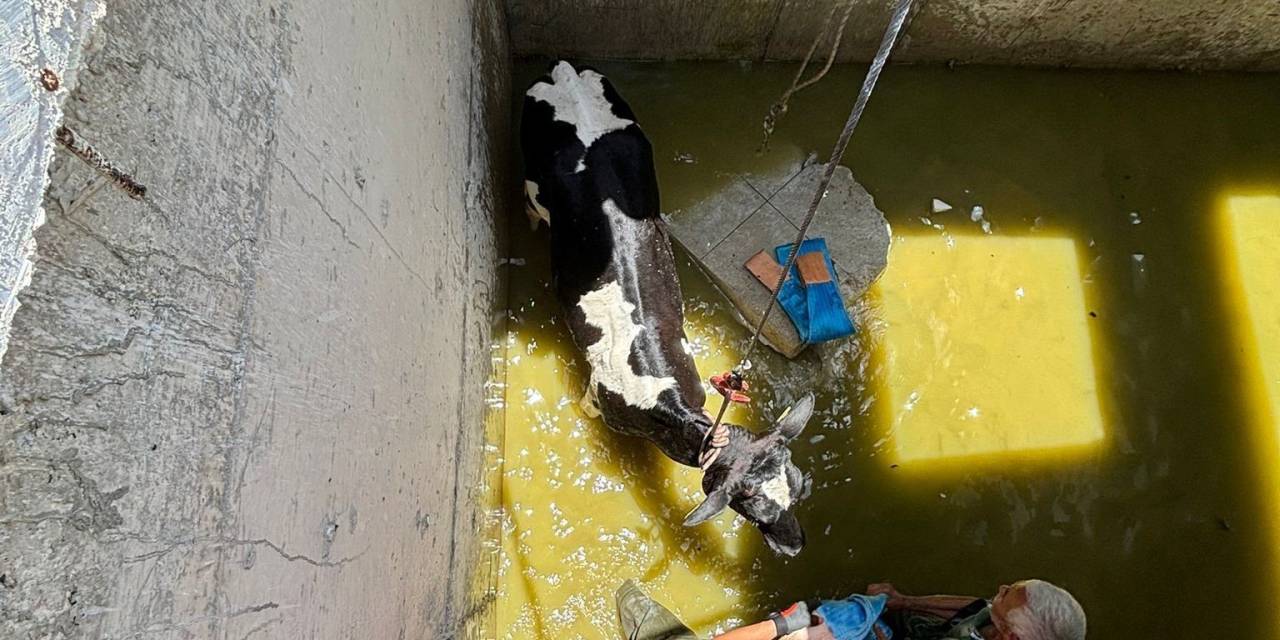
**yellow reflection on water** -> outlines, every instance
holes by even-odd
[[[889,423],[898,459],[903,464],[944,459],[1002,459],[1010,454],[1058,454],[1101,442],[1104,437],[1083,287],[1075,242],[1068,238],[933,234],[895,236],[888,269],[876,287],[885,326],[882,339]]]
[[[549,296],[534,296],[534,303],[513,310],[515,329],[508,335],[507,423],[503,465],[503,558],[500,563],[498,627],[507,639],[613,637],[618,629],[612,593],[626,578],[638,579],[646,590],[694,628],[703,631],[735,621],[731,616],[742,613],[740,586],[749,581],[746,571],[756,551],[753,529],[727,510],[712,522],[693,529],[681,526],[684,517],[702,498],[699,472],[670,461],[646,441],[614,434],[598,420],[588,419],[579,408],[586,368],[574,359],[574,349],[553,318]],[[689,347],[703,373],[731,367],[732,351],[724,348],[711,330],[689,323]],[[743,412],[734,407],[727,415],[730,421],[744,421]],[[708,410],[718,409],[718,396],[708,398]]]
[[[1228,302],[1236,335],[1237,365],[1241,367],[1240,386],[1248,407],[1258,461],[1260,483],[1269,497],[1269,524],[1273,541],[1273,561],[1280,556],[1280,462],[1280,195],[1232,195],[1225,198],[1217,217],[1218,237],[1224,280],[1223,294]],[[1280,616],[1273,615],[1277,629],[1280,629]]]

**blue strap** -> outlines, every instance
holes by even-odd
[[[874,628],[879,625],[883,631],[888,631],[888,627],[879,622],[879,618],[883,612],[889,596],[883,594],[872,596],[854,594],[843,600],[825,601],[814,611],[827,626],[836,640],[875,640]]]
[[[778,303],[794,324],[803,343],[810,344],[837,339],[853,334],[855,329],[844,307],[843,299],[839,291],[837,274],[824,238],[807,238],[800,247],[799,256],[817,252],[822,254],[832,278],[831,282],[806,286],[801,281],[798,268],[794,267],[783,283],[778,295]],[[786,265],[790,252],[790,245],[782,245],[775,248],[776,261],[780,264]]]

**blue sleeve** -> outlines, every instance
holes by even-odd
[[[875,637],[872,630],[884,609],[888,599],[887,595],[868,596],[854,594],[843,600],[824,601],[815,612],[828,627],[836,640],[866,640]]]

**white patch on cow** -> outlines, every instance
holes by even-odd
[[[603,77],[590,69],[579,73],[567,62],[562,61],[551,71],[552,83],[540,82],[532,86],[527,92],[528,96],[547,103],[553,107],[555,120],[568,123],[574,126],[577,137],[581,140],[585,148],[589,148],[595,140],[609,132],[622,129],[634,122],[628,119],[620,118],[613,114],[611,104],[604,94]]]
[[[585,316],[587,323],[601,331],[601,337],[587,348],[586,358],[591,367],[591,388],[600,383],[607,389],[622,396],[626,404],[647,410],[656,406],[661,392],[675,387],[675,378],[638,375],[633,371],[629,362],[632,344],[644,327],[631,320],[635,305],[627,300],[619,283],[614,281],[582,296],[578,304]]]
[[[602,337],[587,348],[587,358],[592,370],[591,385],[603,384],[605,388],[622,396],[626,404],[647,410],[655,406],[662,391],[676,387],[675,378],[640,375],[633,370],[629,361],[634,341],[644,329],[643,325],[635,322],[631,316],[636,307],[632,301],[642,300],[638,286],[640,267],[635,261],[644,248],[639,245],[651,222],[632,218],[624,213],[611,198],[602,202],[602,210],[608,220],[613,245],[611,261],[618,275],[618,279],[582,296],[578,303],[587,322],[601,331]]]
[[[532,228],[536,229],[539,220],[544,221],[549,225],[551,224],[550,213],[538,200],[540,189],[538,184],[532,181],[526,180],[525,183],[526,205],[526,213],[529,218]]]
[[[785,466],[780,465],[776,476],[762,483],[761,488],[762,493],[771,500],[780,505],[784,510],[790,507],[792,502],[789,481],[787,477]]]

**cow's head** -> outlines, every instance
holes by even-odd
[[[804,532],[792,510],[797,503],[810,495],[811,479],[793,464],[787,444],[800,434],[811,416],[814,406],[814,397],[810,394],[801,399],[781,416],[770,430],[760,434],[754,434],[743,428],[730,424],[730,442],[704,473],[702,484],[706,499],[685,518],[684,525],[693,527],[711,518],[728,506],[759,528],[769,546],[778,553],[794,557],[805,545]]]

